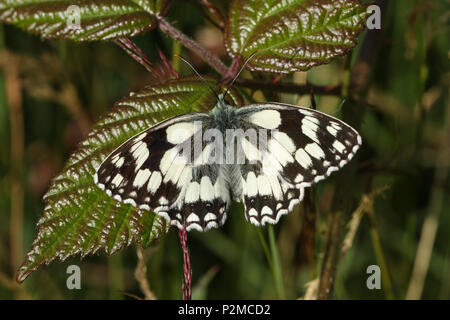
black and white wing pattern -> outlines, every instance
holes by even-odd
[[[245,156],[246,162],[240,166],[239,178],[241,182],[240,187],[232,189],[234,199],[240,199],[244,203],[246,220],[257,226],[262,226],[268,223],[274,224],[278,222],[281,216],[291,211],[294,205],[300,202],[304,195],[304,188],[322,180],[333,172],[338,170],[350,161],[357,151],[362,143],[360,135],[352,127],[337,119],[317,111],[284,104],[266,103],[252,105],[239,109],[237,114],[243,127],[269,130],[267,138],[258,140],[259,146],[253,145],[251,141],[245,137],[240,140]]]
[[[130,204],[141,209],[150,210],[167,219],[170,224],[182,229],[185,224],[188,231],[194,229],[202,231],[223,225],[226,218],[226,209],[229,203],[230,193],[223,173],[220,166],[216,164],[206,164],[210,154],[211,148],[201,145],[203,152],[198,155],[203,160],[188,158],[181,148],[186,145],[195,146],[194,137],[197,130],[196,123],[203,122],[207,115],[199,113],[175,117],[160,123],[142,132],[131,138],[116,149],[105,159],[95,173],[94,180],[96,184],[110,196],[121,202]]]
[[[181,229],[205,231],[223,225],[231,198],[244,203],[246,219],[256,226],[277,223],[282,215],[292,211],[294,205],[303,199],[305,188],[320,181],[349,162],[361,145],[361,137],[354,129],[337,119],[320,112],[290,105],[271,103],[250,105],[242,108],[232,108],[221,99],[213,110],[207,114],[202,113],[179,116],[162,122],[134,136],[113,151],[98,168],[94,177],[94,182],[110,196],[117,200],[145,210],[150,210],[167,219],[169,223]],[[233,132],[231,142],[228,138],[228,130]],[[254,139],[250,138],[252,132],[257,132]],[[214,140],[205,137],[214,135]],[[232,161],[228,158],[230,150]]]

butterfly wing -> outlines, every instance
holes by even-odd
[[[184,153],[186,145],[192,148],[198,143],[195,137],[203,121],[207,118],[206,114],[197,113],[175,117],[160,123],[134,136],[117,148],[104,160],[95,173],[94,180],[96,184],[110,196],[121,202],[130,204],[141,209],[153,211],[181,229],[186,225],[187,230],[196,229],[202,231],[221,226],[224,222],[226,217],[226,210],[229,200],[229,191],[224,180],[224,175],[219,165],[215,164],[206,164],[206,161],[198,161],[200,156],[207,159],[209,155],[204,152],[197,154],[197,159],[195,153]],[[205,151],[203,143],[200,139],[201,150]]]
[[[236,188],[239,192],[233,196],[243,201],[247,220],[258,226],[268,223],[276,224],[281,216],[291,211],[294,205],[303,199],[304,188],[320,181],[349,162],[358,150],[362,142],[359,133],[348,125],[341,121],[318,111],[284,104],[269,103],[252,105],[240,109],[238,114],[243,127],[269,130],[263,146],[260,138],[258,147],[252,145],[251,139],[242,138],[240,142],[246,158],[246,162],[240,166],[240,174],[241,188]]]

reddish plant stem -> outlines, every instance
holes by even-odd
[[[179,230],[179,235],[180,243],[182,247],[183,255],[183,263],[184,277],[182,285],[183,300],[191,300],[192,292],[191,293],[192,271],[190,262],[190,258],[189,251],[187,241],[187,233],[186,226],[181,230]]]
[[[178,73],[172,66],[169,62],[168,60],[162,51],[158,49],[159,54],[162,61],[164,65],[166,70],[175,78],[179,78],[179,74]]]
[[[185,47],[189,49],[195,53],[203,60],[209,65],[222,75],[227,75],[228,69],[223,63],[223,62],[216,57],[209,51],[204,48],[198,43],[172,26],[172,25],[163,18],[159,16],[158,18],[159,26],[160,30],[174,39],[182,43]]]
[[[225,19],[218,9],[210,2],[207,0],[200,0],[201,3],[209,10],[211,14],[215,16],[218,21],[218,23],[219,27],[223,30],[225,27],[226,23]]]
[[[112,41],[123,49],[136,61],[140,64],[150,73],[151,73],[154,78],[157,79],[158,77],[154,69],[152,64],[148,58],[142,50],[132,41],[128,38],[122,38]]]
[[[160,30],[181,43],[187,48],[194,52],[204,61],[219,73],[223,77],[225,81],[233,78],[241,62],[240,58],[235,59],[230,69],[219,59],[195,41],[174,27],[159,15],[158,20]],[[267,81],[244,79],[237,79],[236,84],[242,87],[253,89],[270,89],[277,92],[281,92],[301,94],[306,94],[313,90],[315,94],[340,96],[341,90],[341,86],[315,86],[310,84],[306,85],[297,85],[297,84]],[[135,45],[129,38],[122,38],[113,41],[122,48],[136,61],[142,65],[157,79],[158,75],[150,61],[140,48]],[[167,69],[175,76],[171,69]]]

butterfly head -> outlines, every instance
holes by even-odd
[[[217,102],[213,109],[210,111],[210,115],[216,127],[220,130],[224,130],[233,128],[237,127],[238,118],[236,116],[236,112],[237,108],[235,108],[226,102],[224,98],[224,94],[219,94]]]

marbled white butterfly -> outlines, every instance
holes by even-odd
[[[349,162],[361,145],[361,138],[357,131],[342,121],[315,110],[279,103],[258,103],[239,108],[229,106],[221,95],[215,107],[208,113],[195,113],[174,117],[159,123],[131,138],[116,149],[106,158],[97,170],[94,177],[95,183],[110,196],[117,200],[145,210],[150,210],[167,219],[170,224],[182,229],[204,231],[222,226],[226,218],[226,210],[232,200],[244,202],[246,220],[257,226],[277,223],[282,215],[292,211],[294,205],[302,201],[305,188],[320,181]],[[217,137],[205,137],[207,132],[220,132],[227,143]],[[227,133],[245,130],[244,135],[232,135],[231,145]],[[252,130],[257,133],[257,142],[247,133]]]

